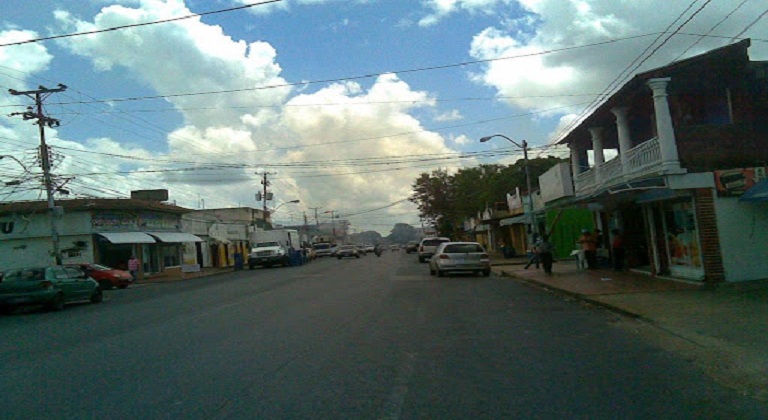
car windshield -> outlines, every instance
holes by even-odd
[[[314,243],[313,248],[317,250],[320,249],[330,249],[332,245],[325,243],[321,244],[315,244]]]
[[[451,245],[446,245],[443,251],[445,253],[483,253],[484,251],[482,247],[478,244],[449,244]]]
[[[258,248],[265,247],[273,247],[280,246],[278,242],[274,241],[269,241],[271,242],[261,242],[256,244],[257,249]]]

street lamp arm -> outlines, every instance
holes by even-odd
[[[502,134],[495,134],[493,135],[480,138],[480,142],[485,142],[495,137],[500,137],[505,139],[511,142],[512,143],[517,147],[525,149],[527,145],[526,141],[523,141],[523,145]]]
[[[298,200],[294,200],[282,203],[275,208],[271,213],[275,213],[278,209],[282,207],[283,205],[291,203],[298,203],[301,201],[297,199]]]

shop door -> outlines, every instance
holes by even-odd
[[[699,237],[693,199],[675,202],[666,202],[662,205],[664,234],[670,273],[675,276],[698,280],[702,280],[704,276],[702,261],[700,253]]]

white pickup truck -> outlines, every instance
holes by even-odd
[[[297,230],[273,230],[271,231],[262,231],[254,232],[251,237],[252,241],[252,246],[248,258],[248,263],[249,269],[254,269],[256,265],[268,268],[274,265],[290,266],[290,249],[300,250],[299,237]]]

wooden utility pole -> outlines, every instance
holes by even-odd
[[[8,90],[11,95],[24,95],[35,100],[35,108],[28,107],[28,111],[21,113],[13,113],[10,115],[22,115],[24,120],[29,120],[36,119],[39,127],[40,143],[40,155],[41,167],[43,171],[44,183],[47,195],[48,207],[51,223],[51,232],[53,247],[53,255],[56,265],[62,264],[57,218],[61,216],[61,211],[56,208],[54,200],[54,187],[50,171],[50,152],[45,139],[45,126],[52,127],[59,126],[60,121],[54,118],[48,117],[43,114],[43,101],[53,93],[65,91],[67,87],[59,83],[58,88],[50,89],[40,86],[37,90],[23,91],[17,91],[13,89]]]

